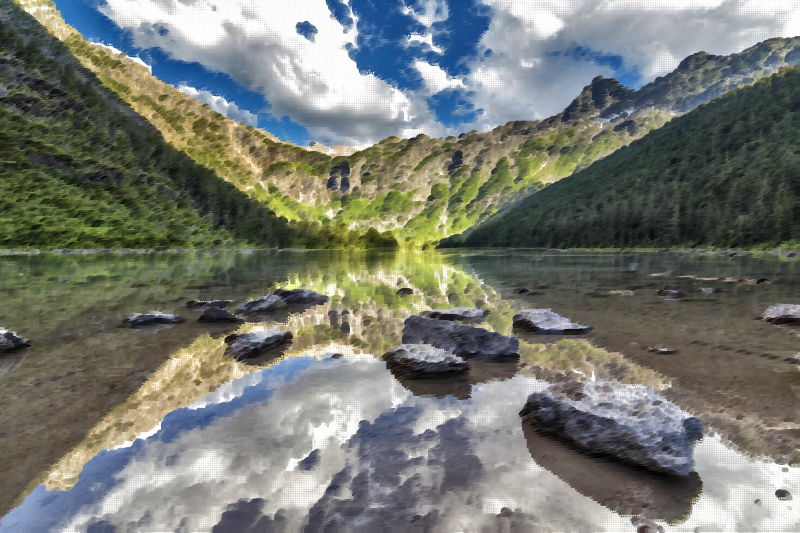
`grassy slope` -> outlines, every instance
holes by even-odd
[[[674,114],[680,114],[712,98],[774,72],[787,63],[788,54],[798,55],[800,39],[771,39],[732,56],[713,56],[701,52],[685,59],[675,71],[634,92],[619,86],[615,80],[596,79],[562,113],[542,121],[514,121],[486,133],[471,132],[458,138],[432,139],[423,135],[410,139],[388,138],[371,147],[351,155],[333,157],[279,141],[268,133],[228,120],[173,87],[154,78],[145,67],[98,44],[88,43],[64,22],[51,0],[16,0],[70,47],[76,57],[162,132],[170,143],[205,165],[261,203],[290,220],[321,221],[332,219],[332,224],[350,228],[390,230],[402,240],[417,245],[465,231],[547,185],[565,177],[668,122]]]
[[[578,173],[521,202],[518,206],[473,231],[470,235],[446,240],[444,245],[534,247],[704,246],[741,247],[800,244],[800,134],[797,127],[800,114],[800,66],[794,66],[705,104]]]

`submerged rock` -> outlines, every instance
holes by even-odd
[[[5,352],[24,347],[30,347],[29,340],[10,331],[0,328],[0,352]]]
[[[234,313],[239,314],[247,314],[257,312],[264,312],[280,310],[286,307],[286,302],[278,296],[274,295],[269,295],[267,296],[263,296],[254,301],[248,299],[235,309]]]
[[[225,300],[201,301],[196,301],[192,300],[185,303],[187,309],[203,309],[213,307],[224,308],[231,303],[231,301]]]
[[[681,294],[681,289],[671,290],[665,289],[661,289],[657,291],[657,295],[663,297],[667,299],[679,299]]]
[[[600,381],[587,383],[572,381],[553,385],[544,391],[530,395],[519,415],[538,431],[556,436],[585,451],[611,457],[655,471],[684,476],[689,474],[694,464],[692,457],[694,443],[702,438],[703,424],[701,420],[686,413],[648,388],[609,381]]]
[[[422,344],[403,344],[398,348],[386,353],[383,358],[389,368],[398,379],[438,379],[462,376],[468,374],[469,366],[463,359],[448,351],[436,348],[430,345]]]
[[[593,328],[572,323],[569,319],[562,317],[548,309],[533,309],[520,311],[513,318],[513,327],[523,329],[541,334],[582,334],[590,332]]]
[[[493,359],[505,359],[518,358],[519,341],[516,339],[475,327],[414,315],[405,320],[402,340],[403,344],[427,344],[448,351],[465,360],[477,357]]]
[[[280,289],[276,289],[273,294],[279,297],[287,304],[314,305],[318,305],[323,304],[329,301],[329,297],[307,289],[296,289],[292,290]]]
[[[762,317],[766,321],[776,325],[793,324],[800,324],[800,305],[792,304],[777,304],[770,307],[763,312]]]
[[[123,320],[123,324],[127,324],[130,328],[141,326],[156,324],[161,324],[170,325],[180,323],[184,320],[181,316],[166,314],[158,312],[154,312],[146,314],[136,314]]]
[[[227,336],[224,342],[230,345],[225,350],[224,355],[230,356],[238,361],[249,358],[256,357],[266,351],[275,347],[290,343],[294,337],[290,331],[283,331],[276,327],[265,330],[252,332],[243,334],[235,334]]]
[[[202,315],[198,319],[199,322],[217,323],[242,323],[244,320],[219,307],[213,306],[205,310]]]
[[[483,321],[489,313],[489,310],[482,310],[475,308],[460,307],[446,310],[435,310],[423,311],[419,316],[440,320],[456,321],[455,320],[479,323]]]

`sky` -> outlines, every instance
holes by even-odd
[[[147,63],[156,77],[177,87],[230,118],[265,129],[282,140],[306,146],[310,141],[366,147],[392,135],[407,138],[423,133],[438,138],[472,130],[486,131],[513,120],[537,120],[559,113],[598,75],[612,77],[634,89],[672,71],[684,57],[702,51],[717,55],[733,54],[768,38],[800,36],[800,0],[204,0],[54,0],[64,19],[90,41],[107,44]]]

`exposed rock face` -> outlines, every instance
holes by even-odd
[[[777,304],[770,307],[763,312],[762,317],[766,321],[776,325],[795,324],[800,324],[800,305],[788,304]]]
[[[212,307],[224,308],[232,302],[225,300],[203,301],[196,301],[192,300],[185,303],[187,309],[204,309]]]
[[[435,310],[423,311],[419,316],[441,320],[456,321],[464,321],[472,323],[480,323],[485,319],[489,312],[488,310],[482,310],[475,308],[469,308],[461,307],[444,310]]]
[[[573,323],[568,319],[560,316],[549,309],[532,309],[520,311],[513,318],[513,327],[523,329],[540,334],[584,334],[590,332],[593,328],[580,325]]]
[[[266,330],[242,334],[233,334],[225,338],[225,342],[229,344],[224,353],[225,354],[237,360],[241,360],[256,357],[269,349],[290,343],[294,337],[290,331],[283,331],[278,328],[270,328]]]
[[[28,339],[18,335],[10,331],[0,328],[0,353],[24,347],[30,346]]]
[[[414,315],[405,320],[402,340],[403,344],[428,344],[441,349],[449,351],[465,360],[478,357],[494,359],[505,359],[518,358],[519,340],[480,328],[429,318]]]
[[[123,323],[132,328],[146,325],[159,324],[168,324],[168,325],[180,323],[184,320],[181,316],[158,313],[150,313],[148,314],[137,314],[125,319]]]
[[[598,381],[589,383],[575,382],[558,383],[543,392],[531,394],[519,415],[540,432],[552,434],[586,451],[608,456],[659,472],[684,476],[688,475],[693,465],[692,453],[694,443],[702,438],[703,422],[687,414],[648,388],[608,381]]]
[[[227,311],[219,307],[213,306],[205,310],[202,315],[198,319],[199,322],[217,323],[240,323],[245,321],[239,318]]]
[[[274,295],[270,295],[266,296],[263,296],[254,301],[247,299],[234,311],[237,314],[246,314],[257,312],[264,312],[280,310],[286,307],[286,302],[278,296]]]
[[[279,297],[287,304],[312,305],[318,305],[323,304],[329,301],[328,296],[317,293],[311,290],[303,289],[285,290],[287,289],[276,289],[273,294]]]
[[[385,354],[383,358],[389,368],[398,379],[442,379],[467,375],[469,371],[469,365],[461,358],[448,351],[439,349],[429,345],[404,345]]]

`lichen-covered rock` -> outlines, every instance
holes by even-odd
[[[792,304],[777,304],[768,308],[763,312],[762,316],[764,320],[773,324],[777,325],[796,324],[800,324],[800,305]]]
[[[551,334],[584,334],[590,332],[593,328],[573,323],[568,319],[557,314],[548,309],[531,309],[521,311],[513,317],[513,327],[523,329],[540,334],[546,335]]]
[[[225,300],[201,301],[196,301],[192,300],[185,303],[187,309],[204,309],[213,307],[217,307],[222,309],[231,303],[231,301]]]
[[[472,323],[478,323],[483,321],[490,312],[487,310],[482,310],[475,308],[460,307],[451,309],[442,309],[423,311],[420,316],[439,320],[458,321],[464,321]]]
[[[293,338],[292,332],[287,331],[283,331],[276,327],[269,329],[242,334],[235,334],[227,336],[224,342],[230,345],[225,350],[224,354],[240,361],[241,360],[256,357],[264,352],[268,350],[291,342]]]
[[[684,476],[689,474],[693,465],[692,453],[694,443],[702,438],[703,430],[702,422],[656,394],[649,388],[609,381],[583,382],[572,381],[553,385],[544,391],[530,395],[519,415],[538,431],[554,435],[588,452],[614,457],[619,460],[661,472]]]
[[[28,339],[27,339],[15,333],[0,327],[0,352],[5,352],[24,347],[30,346]]]
[[[219,307],[214,307],[207,308],[198,319],[199,322],[218,323],[242,323],[244,320]]]
[[[494,359],[505,359],[518,358],[519,340],[480,328],[456,323],[413,315],[405,320],[402,340],[403,344],[426,344],[448,351],[465,360],[476,357]]]
[[[168,314],[157,312],[152,312],[145,314],[136,314],[126,319],[122,322],[132,328],[141,326],[159,324],[170,325],[180,323],[184,320],[181,316]]]
[[[469,365],[461,358],[448,351],[439,349],[429,345],[421,344],[403,344],[399,348],[389,351],[383,356],[383,360],[387,363],[387,367],[399,378],[412,379],[443,379],[467,375],[469,371]]]
[[[276,311],[286,307],[286,302],[278,296],[274,295],[270,295],[266,296],[263,296],[254,301],[247,299],[233,312],[236,314],[248,314],[256,312],[263,312]]]
[[[273,294],[279,297],[287,304],[312,305],[318,305],[323,304],[329,301],[329,297],[307,289],[296,289],[292,290],[282,289],[276,289]]]

